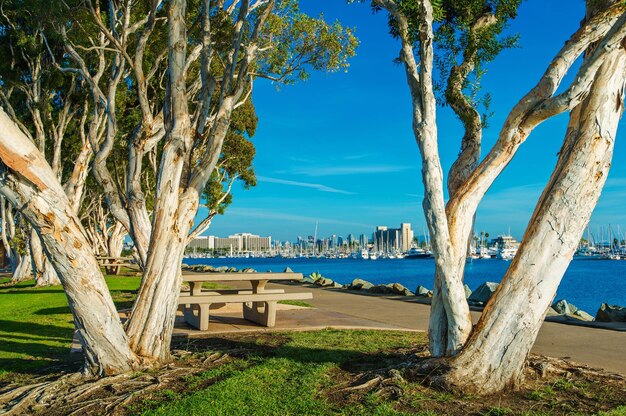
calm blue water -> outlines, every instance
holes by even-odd
[[[194,259],[186,258],[184,264],[206,264],[214,266],[227,266],[239,269],[250,267],[260,271],[282,272],[288,266],[294,271],[307,275],[313,272],[319,272],[324,276],[343,284],[349,283],[353,278],[362,278],[375,284],[397,282],[413,290],[419,285],[432,289],[434,276],[434,261],[430,259],[381,259],[374,261],[355,259],[328,259],[238,258]],[[626,306],[626,261],[596,260],[578,260],[571,263],[561,283],[556,299],[565,299],[594,316],[602,302]],[[510,262],[495,259],[475,260],[466,266],[465,281],[473,291],[485,281],[499,282],[504,275]]]

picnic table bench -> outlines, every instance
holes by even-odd
[[[312,299],[312,293],[308,292],[296,293],[285,293],[283,289],[266,289],[265,287],[270,280],[301,280],[304,276],[300,273],[258,273],[254,272],[232,273],[224,273],[212,272],[197,274],[183,274],[183,281],[189,284],[191,290],[180,292],[179,307],[183,313],[185,322],[201,330],[208,330],[210,308],[217,309],[229,303],[243,303],[243,318],[267,327],[275,327],[276,305],[278,301]],[[202,290],[202,284],[206,282],[250,282],[251,290],[225,289],[218,289]]]
[[[139,270],[139,267],[136,263],[133,257],[118,257],[96,256],[98,262],[100,267],[104,267],[108,274],[119,274],[121,267],[129,268],[135,270]]]

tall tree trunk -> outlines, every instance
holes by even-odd
[[[153,235],[150,247],[150,255],[144,271],[142,282],[127,327],[127,332],[131,346],[137,354],[150,360],[159,361],[167,361],[170,357],[170,344],[182,281],[181,266],[186,245],[186,237],[192,225],[197,206],[197,202],[186,208],[171,205],[164,207],[155,207]],[[182,209],[187,213],[183,218],[173,215],[177,209]]]
[[[401,33],[402,45],[401,57],[404,62],[408,85],[411,92],[413,108],[413,129],[422,160],[422,179],[425,190],[423,207],[431,238],[431,246],[435,260],[436,276],[433,297],[431,312],[429,334],[431,353],[435,356],[455,354],[464,344],[471,331],[472,325],[469,307],[466,301],[462,279],[465,262],[467,240],[461,241],[453,241],[449,227],[444,199],[443,175],[438,151],[436,117],[436,102],[432,87],[433,54],[432,7],[429,1],[420,1],[420,42],[422,46],[419,51],[420,63],[416,62],[412,43],[409,34],[409,25],[405,16],[400,13],[395,13]]]
[[[191,145],[191,130],[188,109],[185,80],[186,43],[185,14],[186,4],[185,0],[174,0],[170,3],[168,12],[169,78],[167,98],[171,104],[171,118],[162,157],[153,213],[152,230],[149,248],[141,285],[127,325],[127,332],[131,346],[138,355],[156,361],[167,361],[170,356],[170,344],[182,278],[180,269],[188,235],[199,203],[199,195],[195,193],[181,193],[179,187],[185,162],[184,153]]]
[[[123,245],[126,234],[125,230],[122,224],[118,221],[116,221],[115,225],[112,227],[107,239],[107,256],[113,258],[119,258],[121,255],[123,249]],[[120,273],[121,267],[119,266],[112,266],[106,268],[107,274],[112,274],[116,275]]]
[[[16,206],[39,234],[45,250],[62,282],[74,320],[77,335],[81,343],[85,359],[85,371],[97,375],[106,375],[129,371],[137,361],[129,347],[127,338],[100,269],[83,231],[81,224],[54,173],[30,140],[29,140],[0,108],[0,193]]]
[[[540,199],[531,219],[518,252],[496,292],[490,301],[466,346],[459,355],[449,360],[450,369],[441,379],[446,385],[477,393],[486,394],[517,386],[523,378],[523,366],[566,269],[570,262],[599,197],[610,168],[617,126],[623,110],[623,97],[626,74],[626,55],[621,48],[610,53],[598,71],[588,96],[571,113],[565,140],[554,172]]]
[[[44,252],[41,241],[36,231],[32,228],[30,235],[30,252],[32,263],[32,269],[35,280],[35,286],[45,286],[60,285],[61,283],[52,265]]]
[[[29,252],[25,252],[27,253],[17,255],[17,263],[12,275],[10,282],[12,283],[16,283],[31,279],[33,278],[31,256]]]

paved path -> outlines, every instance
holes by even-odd
[[[297,291],[313,291],[313,300],[306,300],[317,309],[300,309],[284,308],[278,312],[276,329],[310,329],[330,327],[345,328],[350,327],[365,328],[415,330],[427,331],[430,306],[415,302],[407,298],[352,293],[341,289],[323,289],[307,285],[291,284],[271,284],[267,287],[284,288],[286,292]],[[620,373],[626,374],[626,332],[545,322],[541,329],[533,352],[547,356],[561,358]],[[233,314],[212,318],[209,333],[227,331],[259,330],[258,326],[250,325]],[[179,332],[201,335],[196,331],[188,331],[180,327]],[[480,312],[472,312],[474,322],[478,320]],[[231,282],[227,282],[231,286],[238,287]]]
[[[536,353],[552,357],[562,358],[621,373],[626,375],[626,332],[561,324],[550,322],[544,322],[532,351]],[[313,298],[309,302],[317,308],[335,311],[361,318],[402,327],[402,328],[427,331],[430,306],[414,302],[369,295],[351,294],[344,291],[312,288],[306,288],[314,293]],[[474,323],[478,320],[480,312],[472,312]]]

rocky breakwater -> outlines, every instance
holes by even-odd
[[[208,265],[192,265],[182,264],[182,270],[187,271],[199,273],[206,273],[210,272],[219,273],[225,273],[248,272],[256,272],[256,270],[249,268],[238,270],[237,268],[224,266],[216,267]]]
[[[599,322],[626,322],[626,307],[615,305],[610,305],[604,302],[599,309],[596,314],[595,320]]]

